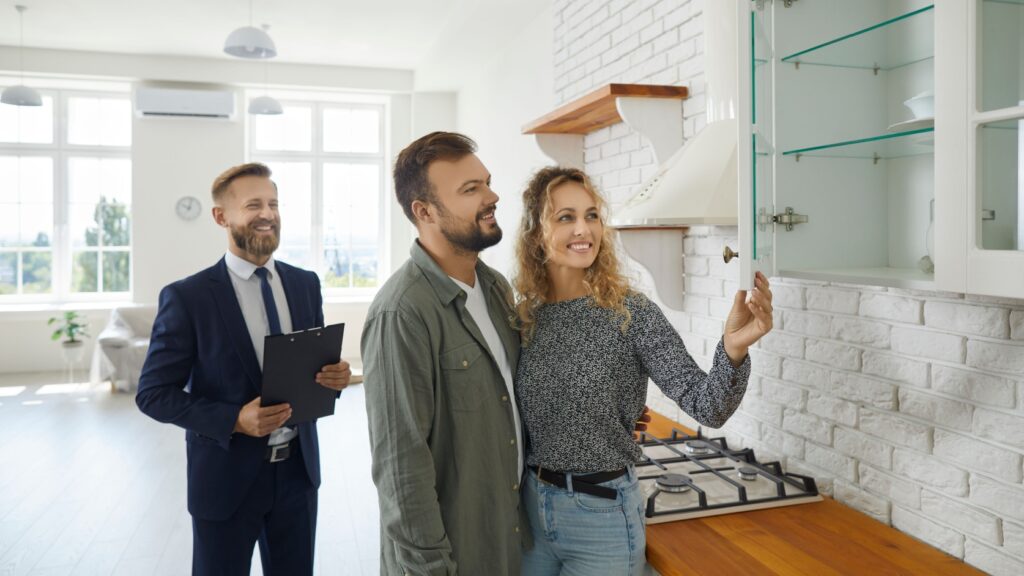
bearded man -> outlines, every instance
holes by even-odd
[[[479,260],[479,252],[499,242],[503,234],[494,216],[499,197],[491,188],[491,175],[475,153],[475,142],[461,134],[437,131],[414,141],[399,154],[394,167],[394,186],[398,203],[419,232],[409,259],[382,287],[368,312],[361,343],[374,482],[377,486],[381,517],[381,575],[519,575],[521,546],[526,543],[528,523],[519,508],[519,488],[523,465],[522,435],[512,382],[520,349],[510,286],[503,276]]]
[[[184,427],[187,453],[188,508],[193,520],[193,575],[249,575],[254,546],[259,543],[264,575],[312,575],[320,468],[316,421],[284,427],[292,412],[288,404],[261,407],[261,394],[264,336],[323,326],[322,299],[317,275],[273,259],[281,237],[277,188],[266,165],[251,163],[230,168],[214,180],[212,217],[226,232],[229,250],[214,266],[163,288],[136,399],[139,409],[156,420]],[[348,385],[351,374],[347,361],[323,367],[316,377],[318,384],[339,391]]]

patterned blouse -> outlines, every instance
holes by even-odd
[[[527,437],[526,464],[564,472],[585,473],[616,470],[640,461],[641,449],[633,440],[634,422],[642,415],[649,379],[697,421],[712,428],[720,428],[742,402],[750,372],[749,355],[739,367],[733,367],[724,349],[724,339],[717,344],[710,374],[703,371],[688,353],[681,339],[657,305],[639,293],[631,293],[625,303],[632,317],[625,333],[621,328],[622,318],[610,310],[596,306],[590,296],[543,305],[536,313],[535,333],[529,343],[522,349],[515,382],[516,396]]]

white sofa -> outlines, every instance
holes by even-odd
[[[110,380],[114,391],[132,391],[136,389],[143,364],[148,350],[149,340],[157,310],[156,306],[133,306],[113,309],[107,325],[97,337],[97,344],[94,354],[92,370],[92,381]]]

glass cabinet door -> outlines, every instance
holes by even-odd
[[[1024,0],[974,0],[971,39],[975,64],[970,84],[973,88],[973,103],[968,114],[972,133],[969,164],[971,169],[968,235],[969,250],[967,279],[969,292],[1014,297],[1024,296],[1024,139],[1024,29]]]
[[[773,55],[772,44],[772,4],[753,0],[739,0],[739,68],[740,72],[738,121],[739,129],[738,155],[739,209],[740,281],[741,289],[749,289],[752,285],[754,272],[759,270],[769,276],[774,274],[773,227],[770,221],[773,213],[774,162],[773,135],[772,78]]]

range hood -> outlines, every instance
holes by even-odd
[[[695,225],[737,225],[737,166],[736,162],[738,130],[736,117],[738,72],[737,67],[737,2],[716,0],[704,3],[705,32],[705,65],[707,120],[706,126],[661,164],[653,178],[644,183],[630,200],[614,209],[609,224],[617,228],[677,228]]]

